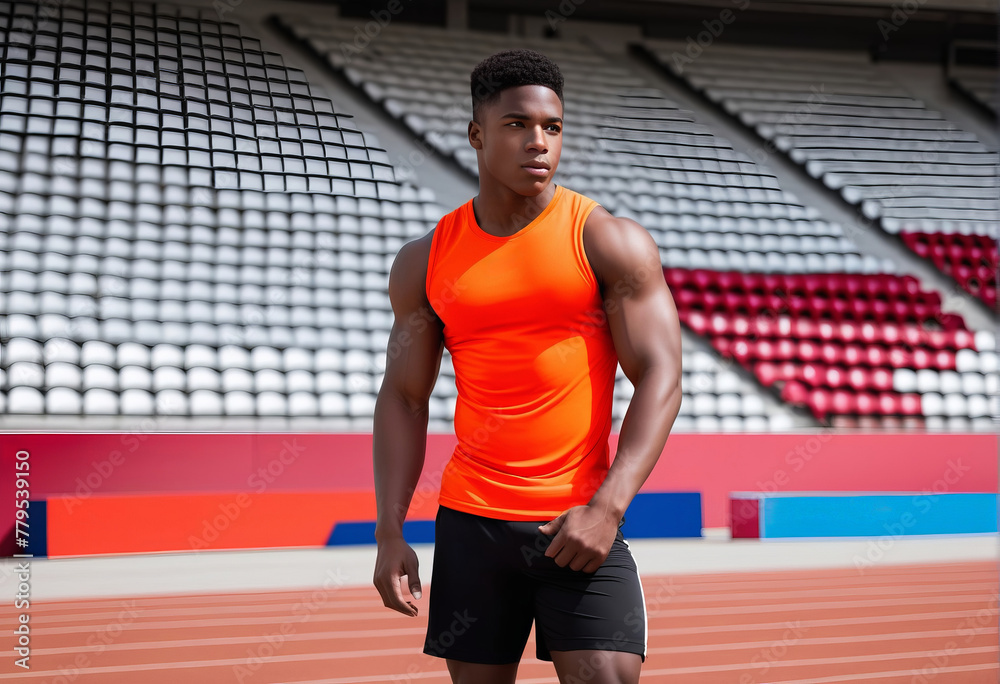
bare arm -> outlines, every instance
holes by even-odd
[[[678,315],[664,277],[656,243],[643,227],[628,219],[617,219],[602,208],[596,208],[588,219],[584,234],[585,251],[601,286],[605,310],[621,368],[636,388],[621,427],[616,457],[606,477],[587,506],[571,509],[541,528],[543,532],[556,535],[546,552],[557,564],[588,572],[596,571],[608,554],[624,512],[652,470],[661,453],[681,404],[681,341]]]
[[[426,446],[429,398],[438,375],[443,348],[441,323],[426,299],[425,280],[431,234],[402,246],[391,268],[389,279],[389,295],[394,314],[394,320],[387,347],[385,375],[376,400],[373,430],[373,465],[377,509],[376,538],[378,549],[374,581],[386,606],[408,615],[416,615],[417,608],[404,600],[400,586],[400,577],[406,574],[411,593],[421,598],[416,555],[402,538],[402,525],[423,466]]]
[[[619,521],[658,460],[679,410],[682,396],[681,383],[681,333],[676,307],[664,278],[657,245],[646,229],[630,219],[615,219],[605,212],[597,219],[600,230],[592,231],[595,267],[603,284],[604,305],[622,370],[634,386],[634,393],[620,429],[617,453],[607,476],[591,501],[591,505],[602,508]]]

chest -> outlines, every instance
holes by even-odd
[[[584,253],[582,242],[569,236],[564,239],[552,239],[513,240],[505,243],[485,245],[474,256],[465,251],[467,261],[451,271],[454,300],[441,315],[443,322],[454,329],[483,330],[501,326],[535,326],[555,323],[562,319],[576,319],[601,306],[600,290],[593,272]]]

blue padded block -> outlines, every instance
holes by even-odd
[[[993,493],[822,493],[818,492],[800,493],[783,492],[780,496],[767,494],[760,497],[760,538],[799,537],[849,537],[997,533],[997,495]]]
[[[22,534],[27,531],[28,546],[24,547],[15,544],[15,554],[29,554],[35,557],[47,557],[47,500],[29,500],[27,526],[21,525]],[[16,535],[17,526],[15,522],[15,543],[18,537]]]
[[[636,495],[625,513],[625,520],[622,531],[625,538],[657,538],[702,537],[702,501],[700,492],[641,492]]]
[[[374,544],[376,522],[337,522],[334,527],[327,541],[326,546],[341,545],[353,545]],[[403,535],[406,542],[411,544],[418,543],[434,543],[434,520],[412,520],[403,522]]]

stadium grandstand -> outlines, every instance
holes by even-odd
[[[477,161],[465,138],[469,114],[468,73],[478,60],[504,46],[528,46],[554,57],[566,74],[568,140],[558,180],[647,227],[660,247],[663,266],[685,325],[684,401],[675,431],[781,432],[809,426],[992,431],[996,391],[997,137],[990,120],[996,89],[995,49],[973,3],[926,3],[912,16],[882,18],[878,4],[773,3],[762,9],[724,2],[708,14],[685,3],[643,3],[620,13],[610,3],[565,1],[537,11],[484,3],[425,3],[393,12],[363,3],[254,6],[221,1],[209,6],[109,2],[0,3],[5,36],[0,124],[0,313],[0,409],[6,425],[105,426],[124,416],[162,416],[183,424],[238,425],[271,418],[282,424],[369,431],[392,318],[386,291],[388,269],[400,245],[431,230],[442,213],[474,194]],[[447,355],[431,401],[431,430],[449,431],[457,391]],[[619,425],[633,389],[619,368],[614,419]],[[843,32],[817,38],[820,6]],[[672,21],[652,20],[665,7]]]
[[[0,589],[12,598],[0,616],[17,641],[0,666],[0,680],[72,684],[451,684],[453,671],[424,638],[448,647],[476,620],[432,633],[431,599],[467,580],[477,594],[534,620],[515,680],[528,684],[627,681],[596,664],[568,677],[538,656],[541,630],[561,631],[525,579],[536,569],[592,627],[614,625],[589,608],[584,595],[527,544],[511,541],[516,591],[495,585],[491,526],[477,551],[445,541],[449,487],[504,525],[560,507],[567,530],[592,515],[624,542],[599,568],[641,578],[629,649],[643,648],[642,681],[654,684],[997,683],[997,618],[1000,218],[998,7],[988,0],[0,0],[0,471]],[[398,254],[480,190],[477,151],[470,146],[470,71],[486,57],[510,48],[529,48],[552,58],[565,78],[564,143],[554,182],[640,224],[649,232],[681,325],[682,402],[664,448],[642,449],[667,430],[625,415],[677,406],[673,372],[616,371],[611,417],[559,392],[538,424],[522,454],[496,417],[536,415],[534,385],[483,354],[513,391],[472,430],[460,418],[475,389],[460,353],[445,351],[425,412],[420,389],[399,390],[402,340],[387,289]],[[627,505],[608,505],[597,479],[626,452],[634,465],[657,460]],[[604,436],[571,464],[564,421]],[[476,487],[484,483],[524,498],[532,507],[499,506]],[[602,384],[605,410],[613,358],[605,344]],[[404,357],[414,387],[424,366]],[[665,349],[677,340],[672,314],[665,329]],[[567,651],[591,651],[563,634]],[[552,308],[532,307],[532,325]],[[459,453],[469,443],[488,458]]]

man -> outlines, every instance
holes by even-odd
[[[458,389],[454,423],[458,444],[442,474],[425,653],[445,658],[454,684],[512,684],[534,620],[537,658],[553,661],[561,682],[636,683],[646,651],[646,613],[637,569],[620,530],[624,512],[660,456],[681,401],[680,334],[676,310],[662,274],[658,249],[648,232],[632,220],[615,218],[592,200],[553,183],[562,148],[563,78],[554,62],[531,50],[512,50],[491,55],[472,71],[473,118],[467,132],[479,162],[480,194],[442,219],[431,233],[403,245],[390,271],[389,293],[395,316],[388,347],[386,371],[376,404],[373,442],[377,514],[375,583],[386,606],[413,617],[417,606],[403,597],[402,576],[415,600],[421,597],[416,555],[402,538],[402,524],[424,462],[429,397],[437,377],[443,346],[452,353]],[[615,373],[618,362],[636,389],[620,430],[618,451],[609,470],[609,437]]]

